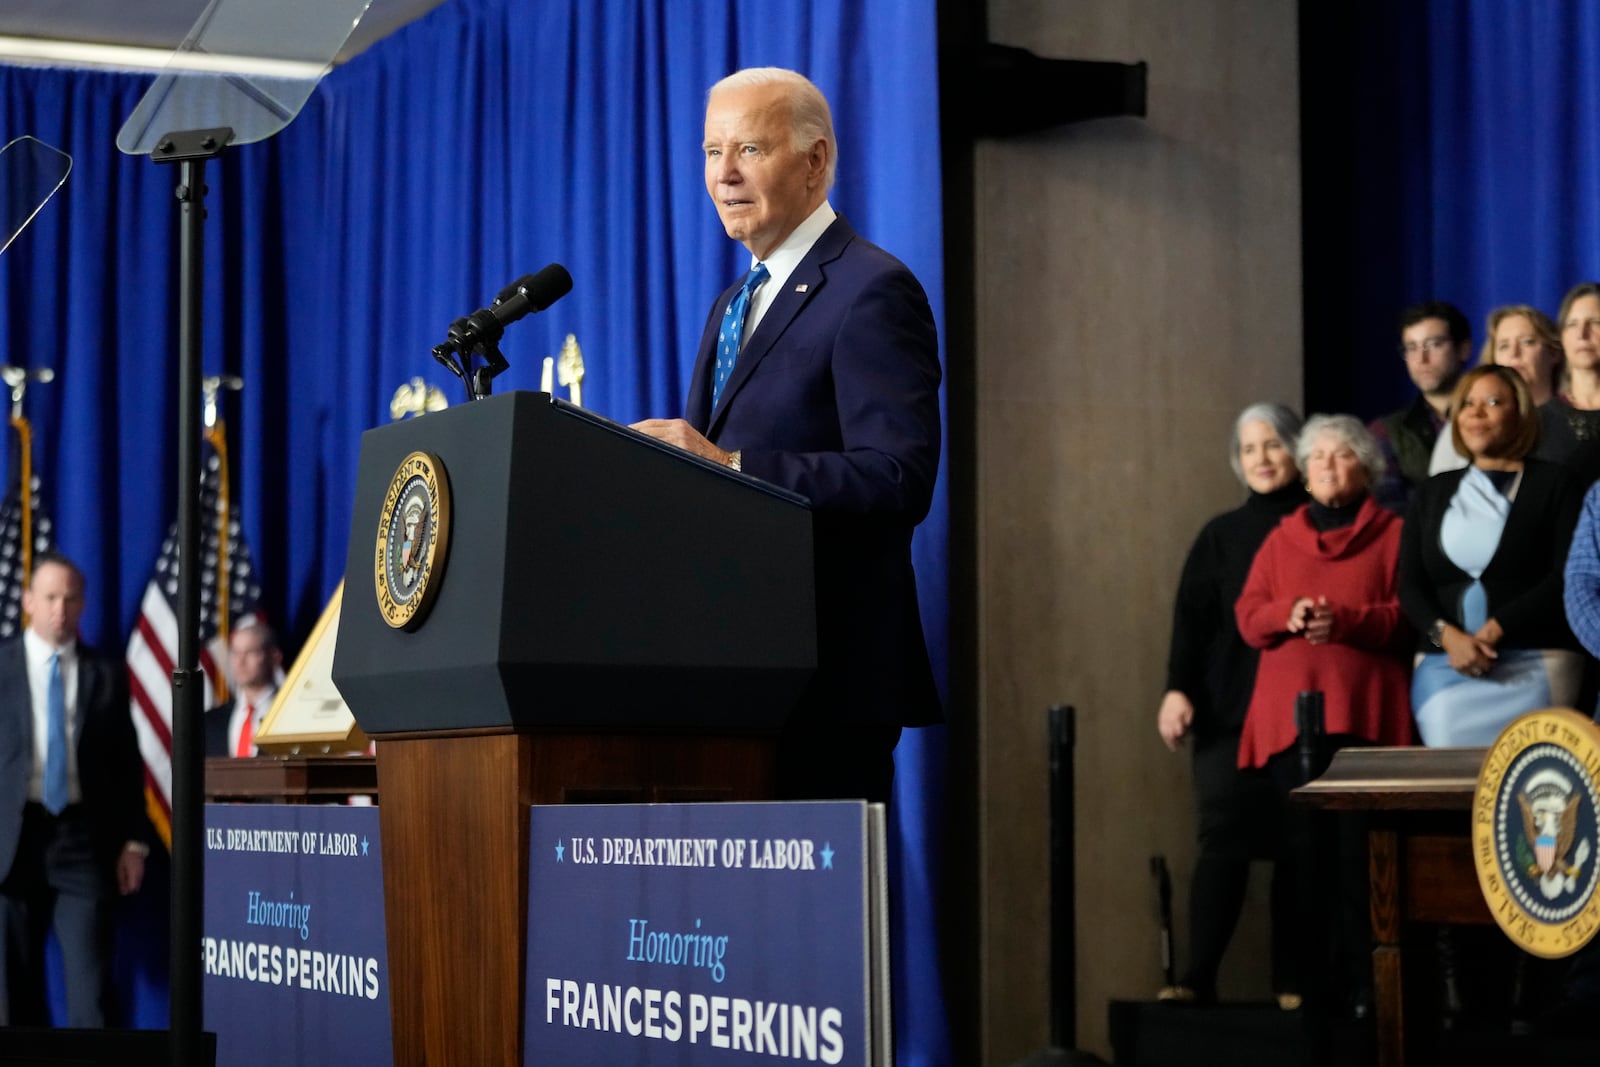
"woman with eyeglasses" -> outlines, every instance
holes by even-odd
[[[1466,468],[1437,475],[1424,483],[1402,532],[1400,564],[1400,604],[1420,635],[1412,679],[1412,708],[1423,743],[1432,746],[1486,746],[1516,716],[1539,708],[1576,703],[1584,661],[1563,610],[1563,567],[1582,503],[1582,487],[1560,466],[1530,457],[1541,430],[1526,380],[1510,367],[1480,366],[1464,375],[1452,395],[1452,435],[1457,449],[1471,460]]]

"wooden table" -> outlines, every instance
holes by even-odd
[[[250,758],[208,758],[205,767],[205,796],[209,802],[304,803],[340,803],[354,795],[377,796],[376,760],[370,756],[259,756]]]
[[[1402,923],[1490,924],[1494,921],[1482,896],[1473,862],[1470,832],[1470,811],[1485,748],[1369,748],[1351,747],[1336,752],[1325,775],[1293,792],[1296,801],[1324,810],[1369,813],[1369,863],[1374,989],[1380,1067],[1400,1067],[1405,1061],[1401,936]]]

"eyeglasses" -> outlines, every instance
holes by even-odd
[[[1398,349],[1399,353],[1406,357],[1414,356],[1424,350],[1431,354],[1440,354],[1451,346],[1451,338],[1442,336],[1436,336],[1424,339],[1419,342],[1408,342],[1400,345]]]

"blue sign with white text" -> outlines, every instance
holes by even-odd
[[[868,1067],[871,1057],[867,807],[862,802],[535,806],[531,818],[524,1064],[700,1065],[807,1062]]]
[[[202,952],[204,1027],[217,1033],[217,1067],[267,1067],[393,1063],[378,809],[337,805],[208,804],[206,808],[205,899]]]

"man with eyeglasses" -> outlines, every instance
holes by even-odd
[[[1408,406],[1374,420],[1369,426],[1381,445],[1388,469],[1372,495],[1385,506],[1403,513],[1415,488],[1427,479],[1430,459],[1440,431],[1446,425],[1450,395],[1472,352],[1471,327],[1462,312],[1449,302],[1429,301],[1405,309],[1400,316],[1401,340],[1398,350],[1419,393]]]

